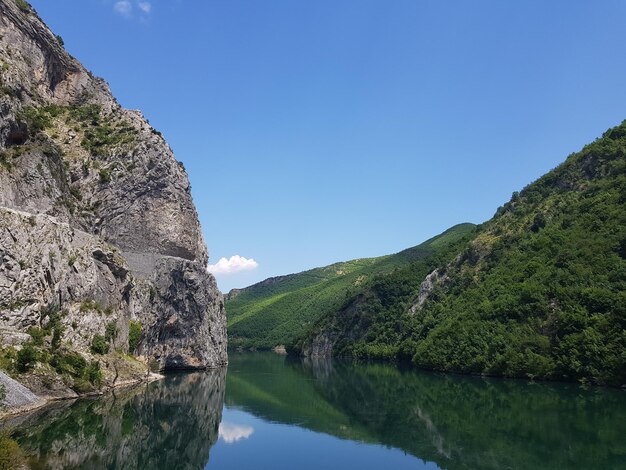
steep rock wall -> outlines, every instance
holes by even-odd
[[[119,372],[108,369],[109,359],[93,355],[89,347],[96,335],[104,335],[108,324],[116,324],[115,336],[108,338],[112,352],[127,353],[129,322],[141,322],[141,336],[135,352],[145,362],[162,368],[195,368],[216,367],[226,363],[226,326],[222,297],[211,274],[206,271],[208,256],[185,170],[163,138],[138,111],[121,108],[104,81],[93,75],[65,51],[57,38],[30,7],[25,8],[12,0],[0,0],[0,346],[18,348],[29,339],[29,327],[46,327],[45,309],[60,308],[63,328],[62,346],[103,364],[106,380]]]

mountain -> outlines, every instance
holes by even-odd
[[[411,360],[420,367],[437,370],[493,375],[568,380],[617,385],[626,384],[626,121],[570,157],[565,162],[513,196],[489,221],[478,227],[469,241],[460,247],[451,261],[442,263],[426,275],[405,269],[372,281],[361,291],[348,296],[342,307],[329,315],[323,315],[313,327],[295,343],[293,349],[306,355],[342,354],[361,357]]]
[[[267,349],[280,345],[290,344],[315,324],[320,318],[340,311],[347,297],[363,291],[373,278],[380,276],[384,278],[400,268],[410,268],[411,272],[427,273],[444,260],[451,249],[467,237],[474,229],[475,225],[466,223],[458,225],[419,245],[388,256],[352,260],[295,274],[271,278],[243,289],[232,290],[226,297],[226,309],[228,318],[229,340],[231,346],[252,347]]]
[[[208,256],[185,170],[164,139],[138,111],[125,110],[116,101],[105,82],[88,71],[64,50],[62,40],[51,32],[28,3],[22,0],[0,0],[0,346],[0,366],[41,396],[65,396],[114,384],[119,379],[145,377],[147,364],[157,369],[214,367],[226,363],[226,336],[223,300],[212,275],[206,272]]]

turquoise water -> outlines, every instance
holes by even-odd
[[[541,469],[589,469],[626,468],[626,392],[613,389],[586,389],[574,384],[534,383],[427,373],[380,364],[357,364],[335,361],[301,361],[267,353],[230,355],[229,370],[170,375],[165,380],[100,398],[60,403],[13,421],[13,436],[25,453],[32,468],[113,469],[317,469],[350,468],[371,469]]]

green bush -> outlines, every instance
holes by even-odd
[[[81,313],[85,313],[91,311],[102,312],[102,306],[97,302],[93,300],[89,299],[83,301],[80,306],[80,311]]]
[[[15,0],[16,5],[17,5],[20,10],[26,13],[30,12],[31,7],[30,6],[25,0]]]
[[[17,371],[22,372],[26,372],[32,369],[34,365],[35,365],[39,358],[39,354],[31,341],[27,341],[29,342],[24,343],[21,349],[17,352],[16,363],[16,367]]]
[[[103,379],[103,375],[98,362],[94,361],[88,363],[81,355],[76,352],[56,352],[51,357],[49,363],[59,374],[73,378],[73,383],[72,388],[77,392],[82,393],[94,390],[95,387],[99,387],[102,383]]]
[[[37,346],[42,346],[44,342],[44,339],[46,335],[46,331],[44,329],[37,327],[29,327],[27,331],[27,332],[32,338],[33,344]]]
[[[62,336],[64,332],[64,328],[62,324],[58,322],[54,324],[52,333],[51,344],[51,348],[53,351],[58,349],[60,347],[61,343]]]
[[[130,353],[134,353],[136,350],[140,341],[142,332],[142,325],[140,322],[131,320],[129,324],[128,348]]]
[[[86,360],[79,354],[75,352],[56,352],[50,356],[49,364],[60,374],[67,374],[73,377],[80,376],[82,375],[87,365]]]
[[[17,442],[11,438],[10,434],[6,431],[2,431],[0,434],[0,470],[14,470],[21,467],[24,463],[24,455],[22,450]]]
[[[101,370],[100,365],[97,361],[93,361],[86,367],[84,376],[90,383],[96,386],[100,386],[103,381],[103,374]]]
[[[105,169],[101,169],[99,172],[99,181],[101,184],[105,184],[110,182],[111,180],[111,174],[109,170]]]
[[[105,340],[109,343],[113,342],[117,337],[118,331],[117,327],[115,322],[110,322],[106,325],[105,334]]]
[[[93,337],[90,348],[92,353],[97,354],[101,354],[101,355],[109,353],[109,344],[104,336],[97,334]]]

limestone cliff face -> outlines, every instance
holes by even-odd
[[[127,352],[129,321],[141,322],[142,332],[135,354],[164,368],[212,368],[226,363],[226,325],[222,297],[211,274],[206,271],[208,255],[192,199],[186,171],[163,138],[138,111],[125,110],[115,100],[104,80],[95,77],[64,50],[60,40],[52,33],[31,8],[13,0],[0,0],[0,344],[20,346],[28,337],[27,328],[46,326],[42,310],[53,304],[62,310],[63,343],[87,356],[94,335],[105,335],[106,324],[116,324],[115,338],[109,338],[111,349]]]

